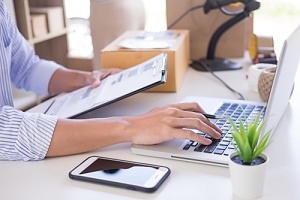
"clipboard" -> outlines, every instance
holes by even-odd
[[[128,97],[139,93],[159,85],[166,83],[167,75],[167,68],[168,54],[162,53],[144,62],[115,74],[109,76],[101,81],[101,85],[94,89],[90,86],[86,86],[72,92],[57,96],[43,114],[54,115],[63,118],[74,118],[86,113],[107,105]]]

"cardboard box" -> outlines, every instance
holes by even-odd
[[[129,30],[139,30],[144,29],[145,25],[145,14],[143,0],[125,0],[103,1],[98,1],[90,0],[90,25],[91,33],[94,55],[98,55],[99,55],[102,49],[104,48],[126,31]],[[94,70],[101,68],[101,56],[94,56],[93,60]]]
[[[187,69],[189,65],[189,31],[185,30],[175,30],[178,36],[175,43],[171,47],[164,49],[140,49],[140,50],[120,48],[118,44],[125,39],[132,38],[137,36],[138,31],[128,31],[124,33],[115,40],[101,51],[101,56],[102,68],[118,68],[125,69],[141,63],[161,53],[166,53],[168,57],[167,82],[164,84],[151,89],[146,91],[157,92],[176,92],[179,88]]]
[[[92,54],[85,56],[73,55],[75,54],[69,53],[67,57],[68,63],[68,68],[77,70],[88,71],[93,71],[93,61],[92,63],[93,56]]]
[[[30,10],[30,14],[46,14],[47,26],[49,32],[53,32],[61,30],[65,27],[64,25],[63,8],[61,7],[31,7]]]
[[[224,14],[218,9],[211,10],[208,14],[205,14],[203,8],[198,8],[200,9],[193,10],[172,27],[174,29],[186,29],[190,31],[190,44],[191,58],[194,59],[205,58],[207,55],[207,51],[209,44],[211,38],[215,31],[223,24],[232,17]],[[249,48],[250,41],[253,31],[253,21],[251,17],[241,22],[240,22],[229,29],[221,36],[217,44],[215,53],[215,57],[228,58],[235,58],[244,57],[245,50]],[[188,10],[194,6],[203,4],[206,2],[203,0],[188,1],[176,0],[166,0],[167,24],[168,26],[172,24],[175,20]],[[241,5],[237,6],[227,6],[225,7],[231,11],[236,11],[242,7]]]
[[[46,19],[46,15],[42,14],[31,14],[30,17],[31,24],[33,36],[34,37],[42,36],[47,34],[48,32]]]

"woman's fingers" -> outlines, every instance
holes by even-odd
[[[110,75],[115,74],[123,70],[116,68],[109,68],[107,69],[92,71],[88,82],[91,84],[92,88],[96,88],[97,87],[101,84],[101,80],[102,80],[109,76]]]
[[[101,70],[101,74],[100,79],[101,80],[105,79],[107,76],[121,72],[123,70],[116,68],[109,68]]]
[[[202,132],[207,134],[216,139],[219,139],[221,136],[221,130],[212,124],[213,125],[208,124],[204,122],[199,119],[195,118],[174,118],[172,123],[177,124],[173,127],[185,129],[191,129],[198,130]]]
[[[150,111],[150,112],[160,110],[171,108],[176,108],[180,110],[187,111],[191,111],[201,113],[205,113],[205,111],[200,107],[198,103],[194,102],[190,102],[192,103],[186,103],[170,104],[162,107],[156,108]]]
[[[214,138],[220,138],[220,134],[222,133],[221,129],[220,129],[202,114],[198,112],[194,112],[195,109],[203,111],[200,106],[196,103],[185,103],[183,105],[179,104],[176,104],[169,106],[165,109],[166,115],[170,116],[170,118],[165,118],[169,120],[169,122],[172,127],[183,128],[197,129],[208,134]],[[179,108],[187,109],[185,110],[177,109]]]
[[[187,139],[189,140],[198,142],[204,145],[208,145],[211,144],[212,141],[211,140],[201,136],[193,131],[192,130],[184,129],[178,129],[178,130],[174,132],[175,136],[175,138],[182,139]]]

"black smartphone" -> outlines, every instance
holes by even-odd
[[[170,175],[171,171],[168,167],[144,163],[134,162],[129,161],[110,158],[104,157],[93,156],[89,157],[71,171],[69,173],[69,178],[74,179],[85,181],[103,184],[120,187],[126,188],[128,189],[146,192],[153,192],[159,188],[159,187],[169,175]]]

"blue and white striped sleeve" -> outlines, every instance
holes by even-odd
[[[35,92],[35,93],[44,95],[49,93],[48,88],[49,83],[52,76],[55,71],[59,68],[63,68],[64,67],[52,61],[41,59],[36,55],[34,50],[28,42],[22,35],[19,31],[15,23],[10,16],[5,6],[1,0],[0,1],[0,34],[2,46],[0,49],[1,54],[6,54],[4,55],[0,55],[0,59],[5,59],[2,63],[9,66],[9,71],[6,72],[9,73],[11,81],[17,88],[21,88],[26,90]]]
[[[3,0],[0,0],[0,160],[40,160],[44,158],[48,150],[57,121],[57,117],[50,116],[39,114],[24,113],[13,108],[13,101],[11,87],[11,80],[16,87],[33,91],[39,94],[48,94],[48,88],[49,82],[54,72],[61,66],[53,62],[40,59],[29,44],[20,33],[11,18],[4,4]]]
[[[17,88],[22,88],[28,91],[32,91],[36,93],[37,94],[42,95],[49,94],[49,93],[48,89],[50,80],[54,72],[58,69],[64,67],[54,62],[42,59],[40,59],[29,67],[26,67],[26,68],[22,70],[18,69],[14,71],[17,67],[14,66],[16,65],[20,67],[21,65],[20,61],[25,60],[26,60],[25,56],[20,59],[14,59],[20,62],[19,63],[17,62],[13,64],[11,69],[14,75],[11,77],[12,81]]]
[[[34,113],[26,113],[17,110],[9,106],[5,106],[0,109],[0,160],[21,160],[25,161],[36,160],[40,160],[44,159],[48,150],[56,124],[58,118],[54,116],[50,116],[42,114]]]

